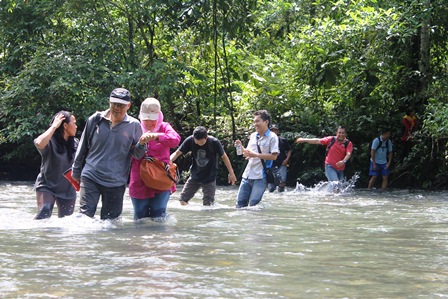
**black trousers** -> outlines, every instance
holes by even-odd
[[[83,177],[81,178],[80,199],[80,212],[90,217],[94,217],[100,197],[101,195],[102,203],[101,211],[100,215],[101,219],[115,219],[121,215],[123,208],[123,201],[126,185],[115,187],[106,187],[95,182],[87,178]]]

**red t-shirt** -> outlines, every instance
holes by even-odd
[[[329,150],[325,160],[325,164],[329,164],[337,170],[343,170],[345,169],[345,165],[344,163],[342,167],[338,167],[337,168],[336,163],[342,160],[343,160],[347,153],[352,153],[353,148],[353,144],[350,140],[346,148],[344,144],[347,139],[346,139],[341,143],[338,141],[336,136],[329,136],[320,140],[320,144],[327,146],[331,143],[332,139],[332,138],[336,138],[336,140],[333,144]]]

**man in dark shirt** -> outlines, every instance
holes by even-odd
[[[212,205],[215,199],[217,171],[218,165],[218,156],[221,157],[229,173],[228,178],[228,182],[234,185],[236,181],[236,177],[229,159],[222,146],[220,141],[216,138],[208,135],[206,128],[199,126],[193,131],[193,135],[186,138],[179,148],[171,155],[170,159],[174,162],[180,155],[192,152],[192,164],[190,170],[190,176],[184,186],[180,196],[180,204],[187,205],[189,200],[193,197],[196,192],[202,187],[203,197],[203,205],[208,206]]]
[[[286,138],[280,136],[280,131],[278,125],[273,124],[270,129],[272,131],[278,136],[279,142],[279,153],[277,159],[273,162],[273,166],[276,167],[276,171],[280,174],[280,181],[278,191],[282,193],[285,189],[287,176],[287,169],[292,152],[291,147]],[[273,184],[269,184],[268,187],[269,192],[273,192],[277,186]]]

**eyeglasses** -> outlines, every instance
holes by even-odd
[[[109,104],[111,105],[109,106],[119,108],[121,109],[127,106],[126,104],[116,103],[113,102]]]

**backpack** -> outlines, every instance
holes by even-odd
[[[90,150],[91,144],[95,130],[97,130],[100,122],[102,118],[101,116],[101,112],[99,112],[97,111],[93,120],[92,124],[92,128],[90,128],[91,131],[89,132],[87,141],[86,146],[87,146],[87,150]]]
[[[336,141],[336,137],[333,136],[331,141],[328,145],[326,149],[325,157],[326,156],[327,156],[330,149]],[[346,149],[350,141],[347,138],[346,141],[345,140],[344,145],[345,149]]]
[[[380,137],[375,138],[373,141],[371,141],[369,144],[369,157],[371,157],[371,151],[373,142],[376,139],[378,139],[379,142],[378,145],[375,149],[376,152],[378,149],[382,147],[383,142],[382,142]],[[389,154],[389,147],[390,139],[388,139],[385,141],[386,145],[387,155]]]

